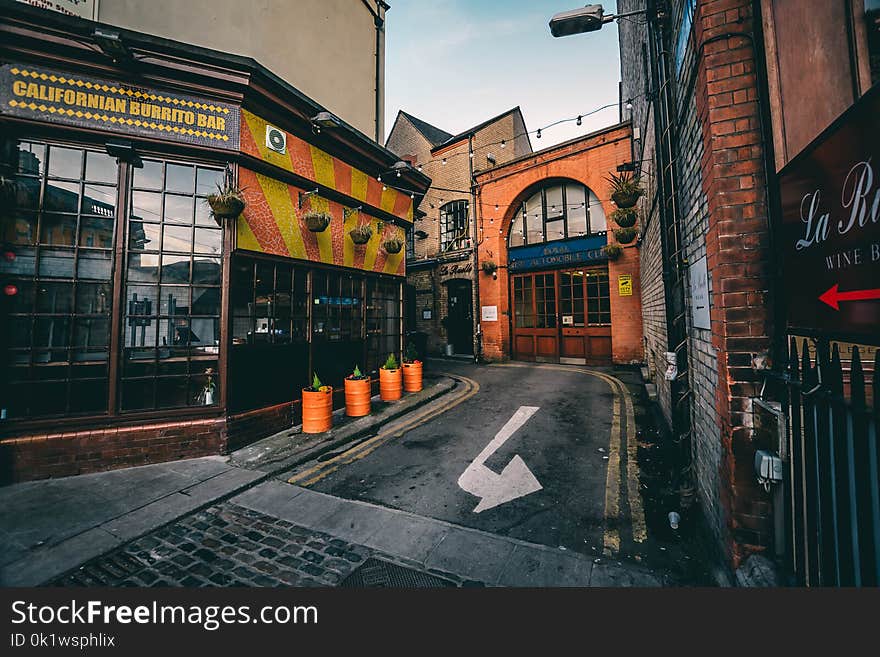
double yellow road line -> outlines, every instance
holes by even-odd
[[[639,492],[636,427],[632,399],[624,384],[618,379],[607,374],[586,368],[545,365],[521,365],[510,363],[493,365],[503,367],[533,367],[569,372],[576,372],[599,378],[609,385],[613,394],[612,419],[609,443],[605,498],[605,526],[603,538],[603,547],[612,552],[618,552],[620,548],[620,537],[618,527],[622,526],[620,506],[620,493],[625,484],[633,540],[639,544],[647,539],[643,506]],[[462,384],[462,389],[449,403],[429,404],[411,416],[405,416],[402,424],[392,424],[389,428],[322,463],[312,466],[288,479],[289,483],[307,487],[312,486],[340,468],[365,457],[390,440],[401,437],[409,431],[452,409],[477,394],[481,386],[472,379],[458,375],[446,374]],[[626,475],[622,478],[621,467],[621,449],[626,450]],[[625,418],[626,432],[625,446],[621,443],[622,433],[622,422]]]
[[[605,373],[581,367],[568,367],[549,365],[521,365],[509,363],[497,366],[514,367],[535,367],[567,372],[578,372],[601,379],[610,386],[614,398],[612,408],[612,420],[609,443],[605,498],[605,527],[603,537],[603,547],[614,554],[620,550],[620,536],[618,528],[622,523],[620,508],[620,492],[624,481],[630,514],[631,532],[633,539],[636,543],[644,542],[647,537],[644,512],[639,489],[639,480],[637,454],[638,447],[632,398],[625,386],[619,379]],[[621,421],[625,417],[626,430],[626,477],[621,477]]]
[[[288,479],[288,483],[306,487],[313,485],[343,466],[365,457],[393,438],[399,438],[409,431],[452,409],[478,393],[480,388],[479,384],[471,378],[444,373],[444,375],[454,379],[464,387],[449,403],[430,403],[410,416],[405,416],[402,424],[393,424],[387,429],[328,460],[300,472]]]

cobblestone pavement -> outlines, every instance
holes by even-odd
[[[308,587],[337,585],[374,552],[361,546],[354,545],[328,535],[301,528],[289,522],[226,502],[191,515],[105,555],[52,582],[49,586],[182,586],[189,587],[212,586],[295,586]]]

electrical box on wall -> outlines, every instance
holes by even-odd
[[[286,154],[286,134],[282,130],[270,125],[266,125],[266,147],[275,152],[282,154]]]

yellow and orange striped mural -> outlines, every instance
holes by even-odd
[[[287,152],[282,154],[269,150],[265,144],[267,121],[242,108],[240,126],[240,147],[242,152],[258,158],[268,163],[351,197],[356,200],[382,210],[399,218],[413,222],[413,200],[409,194],[390,188],[383,190],[383,184],[374,178],[288,132],[286,141]]]
[[[299,194],[306,190],[244,168],[239,168],[239,184],[243,189],[247,204],[245,211],[237,220],[236,247],[245,250],[401,276],[405,275],[405,248],[395,254],[388,254],[382,246],[387,239],[396,238],[405,241],[405,234],[402,228],[360,212],[352,212],[344,217],[344,205],[313,194],[304,199],[302,209],[299,208]],[[299,218],[310,210],[328,212],[333,219],[324,232],[311,233]],[[374,234],[366,245],[355,245],[348,232],[357,226],[370,223]]]

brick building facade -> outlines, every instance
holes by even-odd
[[[408,290],[407,307],[408,331],[416,331],[427,335],[427,350],[431,353],[445,353],[449,345],[454,354],[472,354],[475,333],[474,304],[477,293],[473,247],[473,175],[500,165],[532,151],[520,108],[514,108],[455,136],[401,111],[389,134],[386,147],[430,177],[433,183],[418,208],[425,215],[416,219],[407,250],[407,276]]]
[[[403,243],[429,179],[410,167],[400,173],[400,189],[384,188],[381,180],[399,158],[252,60],[127,30],[117,31],[126,48],[151,61],[150,71],[132,71],[135,59],[108,56],[94,22],[1,0],[0,11],[0,169],[4,191],[0,198],[0,430],[0,484],[222,453],[291,426],[301,414],[301,392],[315,373],[334,390],[335,407],[344,405],[342,379],[356,366],[373,374],[390,351],[399,356],[404,346],[401,311],[405,274]],[[221,186],[239,190],[243,207],[235,213],[212,212],[209,198]],[[354,241],[354,228],[370,226],[369,240]]]
[[[491,359],[515,358],[593,364],[643,362],[640,265],[636,243],[623,246],[621,256],[609,261],[604,246],[615,243],[613,215],[614,207],[606,177],[631,159],[631,132],[629,123],[610,127],[519,158],[476,175],[479,240],[481,326],[484,357]],[[536,287],[538,321],[532,326],[527,292],[536,276],[542,280]],[[525,213],[527,240],[517,234]],[[578,291],[580,277],[585,277],[586,293]],[[482,268],[491,262],[498,268],[493,274]],[[586,303],[586,316],[577,311],[580,301]],[[567,229],[554,231],[564,221]],[[565,188],[565,197],[554,192]],[[558,210],[561,198],[564,210]]]
[[[704,522],[718,547],[719,560],[735,571],[751,554],[781,555],[780,514],[786,513],[756,481],[754,458],[758,444],[754,417],[768,366],[785,360],[786,329],[776,310],[786,305],[776,280],[779,262],[771,228],[779,216],[777,172],[872,85],[864,26],[876,31],[876,23],[866,22],[866,2],[846,0],[837,3],[758,0],[619,0],[619,13],[643,11],[647,20],[619,21],[623,101],[631,103],[636,159],[646,189],[640,258],[643,275],[642,302],[647,362],[662,411],[681,450],[681,471],[674,485],[680,488],[682,507],[688,508],[695,489]],[[823,57],[806,62],[798,44],[806,43]]]

